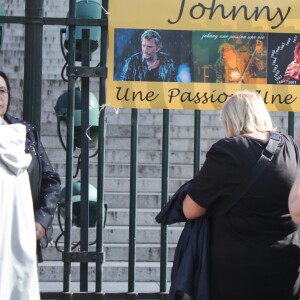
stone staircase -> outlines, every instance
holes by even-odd
[[[105,166],[104,199],[108,206],[107,223],[103,233],[105,259],[103,265],[103,286],[104,292],[127,292],[128,286],[128,258],[129,224],[130,151],[130,110],[122,109],[117,117],[111,111],[107,110],[107,123],[105,145]],[[162,139],[162,111],[140,110],[138,133],[139,139],[138,152],[137,185],[136,246],[136,290],[142,292],[158,292],[160,279],[160,240],[161,226],[155,222],[155,218],[161,207]],[[170,111],[170,139],[169,190],[170,196],[177,190],[180,185],[193,176],[193,111]],[[39,275],[41,286],[41,291],[62,291],[63,265],[60,252],[53,245],[43,250],[45,261],[39,265]],[[205,153],[216,140],[222,136],[223,132],[217,119],[218,112],[208,111],[202,113],[201,120],[202,124],[201,147],[201,161],[205,161]],[[65,184],[65,153],[59,145],[58,139],[55,133],[56,124],[47,124],[47,133],[53,132],[52,136],[42,140],[55,169],[61,174],[63,188]],[[176,244],[182,230],[183,224],[175,224],[168,227],[168,280],[170,280],[170,273]],[[79,288],[79,263],[72,263],[72,281],[71,288],[77,292]],[[97,163],[96,158],[91,158],[89,170],[90,183],[96,186]],[[95,264],[89,263],[89,289],[94,290],[95,270]],[[73,242],[80,241],[79,228],[73,226],[72,233]],[[58,216],[56,216],[54,224],[54,241],[61,232],[58,225]],[[95,238],[95,228],[89,228],[89,241],[93,242]],[[275,115],[275,119],[281,120],[282,114]],[[63,238],[59,242],[59,247],[63,248]],[[94,251],[94,246],[90,246],[90,251]],[[74,171],[76,167],[76,161],[74,161]]]
[[[106,292],[126,292],[128,277],[128,258],[129,224],[129,210],[126,204],[122,208],[121,202],[116,208],[117,199],[126,199],[129,195],[117,195],[115,200],[114,195],[110,194],[106,198],[106,203],[109,205],[106,226],[103,232],[104,245],[103,282],[103,286],[107,289]],[[145,194],[138,197],[139,208],[137,209],[136,224],[136,282],[143,286],[152,283],[153,287],[151,292],[159,292],[160,270],[159,266],[160,256],[160,225],[157,224],[154,219],[159,210],[160,203],[158,195],[147,195]],[[47,291],[52,290],[59,291],[60,284],[63,280],[63,270],[62,255],[52,244],[49,248],[43,249],[44,261],[39,267],[39,277],[42,291]],[[177,241],[182,229],[181,224],[176,224],[168,227],[168,279],[170,276],[170,269]],[[79,287],[79,263],[72,263],[72,276],[75,292]],[[91,284],[95,279],[95,264],[91,263],[89,265],[88,277]],[[80,240],[80,229],[76,227],[72,227],[72,239],[75,243]],[[59,216],[56,216],[54,224],[54,239],[61,233],[57,221]],[[95,228],[89,228],[89,242],[92,243],[95,239]],[[63,237],[57,247],[63,248]],[[89,251],[95,251],[95,246],[90,246]]]
[[[103,234],[105,259],[103,265],[103,287],[106,292],[127,292],[128,272],[129,213],[130,155],[130,110],[121,110],[118,117],[107,111],[107,118],[106,141],[104,199],[108,206],[107,222]],[[139,137],[138,153],[137,184],[136,244],[136,288],[145,291],[145,287],[151,292],[159,292],[160,272],[160,244],[161,226],[155,222],[155,218],[161,207],[161,178],[162,168],[161,163],[162,111],[140,110],[138,133]],[[180,112],[172,111],[170,119],[170,141],[169,192],[171,196],[178,188],[182,184],[193,176],[193,112]],[[60,252],[53,245],[43,250],[45,261],[39,265],[39,275],[42,291],[58,290],[62,288],[63,273],[63,265]],[[65,156],[64,151],[58,147],[57,138],[54,134],[53,137],[43,141],[54,167],[61,175],[64,188]],[[170,273],[176,245],[184,224],[175,224],[168,227],[168,280],[170,280]],[[79,264],[72,263],[72,289],[79,290]],[[97,161],[92,157],[89,170],[90,182],[96,187]],[[90,263],[88,273],[91,288],[93,291],[95,276],[95,265]],[[209,147],[214,134],[211,128],[207,132],[210,136],[208,141],[204,137],[201,148]],[[80,240],[80,228],[72,227],[72,238],[75,243]],[[58,225],[58,218],[57,214],[54,223],[54,241],[61,232]],[[95,228],[89,228],[89,241],[93,242],[95,238]],[[202,118],[208,122],[214,118],[211,116]],[[59,247],[63,248],[63,238],[59,242]],[[90,246],[90,250],[94,251],[94,246]]]

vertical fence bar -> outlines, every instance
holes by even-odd
[[[89,141],[87,136],[87,132],[89,125],[89,77],[82,77],[81,104],[81,187],[80,220],[80,246],[82,252],[88,251],[88,247],[89,219]],[[82,67],[89,67],[90,63],[90,33],[89,29],[82,29]],[[80,262],[80,292],[88,291],[88,262]]]
[[[196,110],[194,114],[194,167],[193,174],[195,177],[198,173],[200,169],[201,159],[201,146],[200,148],[201,142],[201,112],[200,110]]]
[[[97,212],[96,235],[96,253],[103,253],[103,224],[104,220],[103,216],[104,194],[105,160],[105,120],[106,116],[105,109],[100,109],[99,122],[98,145],[98,158],[97,181]],[[96,284],[95,289],[97,293],[102,293],[102,287],[103,275],[102,277],[103,270],[103,266],[102,262],[96,262],[96,272],[95,276]],[[105,102],[100,101],[100,106],[104,104]],[[104,99],[104,97],[100,97],[100,99]],[[102,94],[100,91],[100,95]]]
[[[136,216],[137,182],[137,172],[138,134],[138,109],[131,109],[131,150],[130,175],[130,192],[129,215],[129,252],[128,275],[128,293],[130,299],[135,299],[135,279],[136,257]]]
[[[170,118],[170,114],[169,110],[163,110],[163,117],[162,152],[162,169],[161,192],[161,209],[165,206],[168,200],[169,188],[169,136]],[[168,242],[167,225],[161,225],[161,240],[160,263],[160,299],[166,299],[167,293],[167,274],[168,252]]]
[[[25,24],[25,48],[24,71],[24,88],[23,111],[23,119],[35,125],[38,133],[40,134],[41,112],[41,96],[42,74],[43,27],[43,0],[25,0],[25,16],[27,20],[34,20],[35,22]]]
[[[64,252],[71,252],[72,226],[72,206],[73,184],[73,154],[74,142],[73,138],[74,134],[74,106],[75,92],[74,88],[75,84],[75,77],[68,77],[68,113],[66,143],[66,189],[65,210],[66,208],[65,225]],[[69,28],[68,64],[71,68],[75,66],[75,26],[71,25]],[[71,277],[71,262],[64,262],[63,279],[63,290],[66,294],[70,289]],[[76,0],[69,0],[69,17],[74,19],[75,15],[75,6]]]
[[[100,78],[99,87],[99,101],[100,107],[99,124],[98,147],[98,159],[97,182],[97,217],[96,240],[96,252],[103,252],[103,215],[104,193],[105,162],[105,121],[106,115],[105,111],[104,106],[106,102],[106,92],[105,90],[106,78]],[[106,67],[107,63],[107,37],[108,33],[107,31],[107,27],[101,26],[100,57],[100,67]],[[96,264],[96,292],[101,294],[102,288],[102,282],[103,264],[98,262]],[[107,11],[108,7],[108,0],[102,0],[102,5]],[[102,12],[101,19],[107,19],[107,15]]]

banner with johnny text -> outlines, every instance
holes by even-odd
[[[300,1],[288,0],[284,1],[278,0],[265,2],[256,0],[184,0],[110,0],[108,20],[109,26],[109,50],[107,92],[107,104],[117,108],[144,108],[208,110],[220,109],[225,101],[235,92],[241,90],[255,90],[261,94],[270,111],[300,111],[300,22],[299,17]]]

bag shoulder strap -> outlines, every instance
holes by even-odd
[[[281,134],[274,132],[270,132],[270,137],[268,143],[266,147],[262,152],[260,157],[245,179],[234,191],[232,195],[231,195],[213,210],[213,215],[218,216],[226,214],[240,199],[247,191],[257,178],[271,161],[278,146],[281,139]]]

